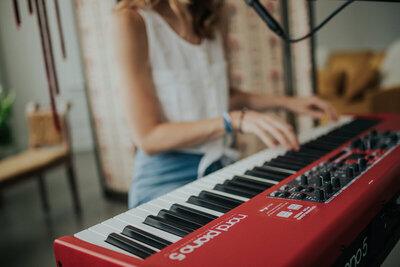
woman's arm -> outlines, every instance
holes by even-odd
[[[330,104],[316,96],[308,97],[302,97],[275,96],[255,93],[244,92],[236,89],[231,89],[230,94],[230,108],[233,110],[245,107],[259,111],[264,111],[268,109],[283,108],[297,113],[310,115],[315,118],[320,119],[325,116],[327,116],[332,120],[337,120],[337,114]]]
[[[301,98],[297,97],[277,96],[255,93],[246,92],[239,90],[236,88],[230,88],[230,110],[242,109],[243,107],[262,112],[269,109],[284,108],[300,114],[307,114],[319,119],[326,115],[332,120],[337,120],[337,114],[331,105],[327,102],[315,96]],[[223,7],[221,18],[221,29],[224,45],[226,58],[227,60],[229,23],[228,22],[228,12],[226,6]]]
[[[171,123],[163,123],[160,118],[161,114],[150,71],[147,39],[144,21],[136,11],[130,10],[123,10],[116,13],[114,17],[113,28],[115,49],[120,81],[120,93],[127,116],[129,126],[131,130],[135,144],[147,154],[155,154],[170,150],[196,146],[217,139],[225,134],[225,128],[222,117],[208,119],[191,122]],[[283,145],[288,149],[298,149],[297,140],[291,126],[275,117],[252,111],[247,112],[241,124],[241,111],[234,111],[230,113],[232,120],[232,125],[235,131],[241,130],[246,133],[256,134],[266,145],[274,147],[279,143]]]
[[[131,130],[135,144],[147,154],[154,154],[174,149],[196,146],[215,139],[225,134],[225,130],[222,117],[193,122],[171,123],[162,123],[160,119],[161,113],[157,97],[153,86],[149,63],[147,38],[144,21],[137,11],[133,10],[120,10],[114,15],[113,28],[113,39],[117,62],[120,84],[120,93],[127,116],[129,126]]]

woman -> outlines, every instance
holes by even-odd
[[[134,176],[129,195],[129,207],[132,208],[159,196],[220,168],[225,164],[229,154],[229,133],[240,132],[257,135],[268,147],[276,147],[279,143],[287,149],[298,149],[298,142],[291,126],[275,116],[262,113],[263,111],[274,108],[284,108],[298,113],[307,114],[320,118],[326,114],[332,119],[336,119],[336,115],[331,106],[318,98],[297,98],[270,96],[246,93],[234,88],[229,88],[223,42],[223,27],[221,22],[222,1],[214,0],[123,0],[119,4],[114,17],[113,30],[116,55],[120,80],[121,95],[135,143],[139,149],[136,156]]]

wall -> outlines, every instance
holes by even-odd
[[[49,103],[48,91],[39,37],[36,14],[28,15],[26,0],[19,0],[22,23],[21,29],[17,30],[12,7],[12,1],[0,1],[0,57],[3,71],[8,88],[14,89],[18,95],[15,103],[12,121],[12,127],[17,149],[21,150],[27,147],[28,137],[25,116],[25,107],[28,102],[34,100],[43,103]],[[54,1],[46,0],[52,35],[53,46],[60,87],[61,94],[57,100],[61,102],[70,100],[73,105],[70,115],[70,122],[72,130],[73,148],[80,151],[92,149],[92,141],[84,90],[85,84],[82,68],[75,22],[73,1],[67,0],[59,1],[67,52],[67,60],[62,60],[54,8]]]
[[[383,50],[387,48],[389,44],[400,37],[400,3],[392,3],[364,2],[356,1],[346,8],[317,33],[317,53],[318,65],[324,64],[326,54],[331,50],[358,49],[364,49]],[[315,14],[315,24],[320,22],[337,7],[343,3],[343,1],[324,1],[320,0],[313,3]]]

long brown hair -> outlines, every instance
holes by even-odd
[[[220,18],[222,10],[223,2],[222,0],[168,0],[171,8],[184,25],[188,25],[189,19],[185,17],[183,9],[186,4],[190,12],[193,30],[196,35],[202,39],[205,38],[211,39],[214,37],[216,29],[220,22]],[[116,9],[127,8],[154,8],[159,2],[165,0],[121,0]]]

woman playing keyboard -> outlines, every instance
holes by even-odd
[[[220,168],[233,160],[230,154],[231,134],[237,132],[254,134],[270,147],[276,147],[279,143],[287,149],[298,149],[299,145],[292,126],[274,115],[263,113],[267,110],[281,108],[302,114],[308,114],[316,118],[327,115],[335,121],[336,113],[328,103],[316,97],[296,98],[249,93],[230,87],[227,74],[228,69],[224,48],[224,31],[223,1],[217,0],[121,0],[115,12],[113,24],[113,40],[117,62],[121,92],[121,97],[133,138],[138,150],[136,155],[133,179],[129,194],[129,207],[131,208],[155,198]]]

